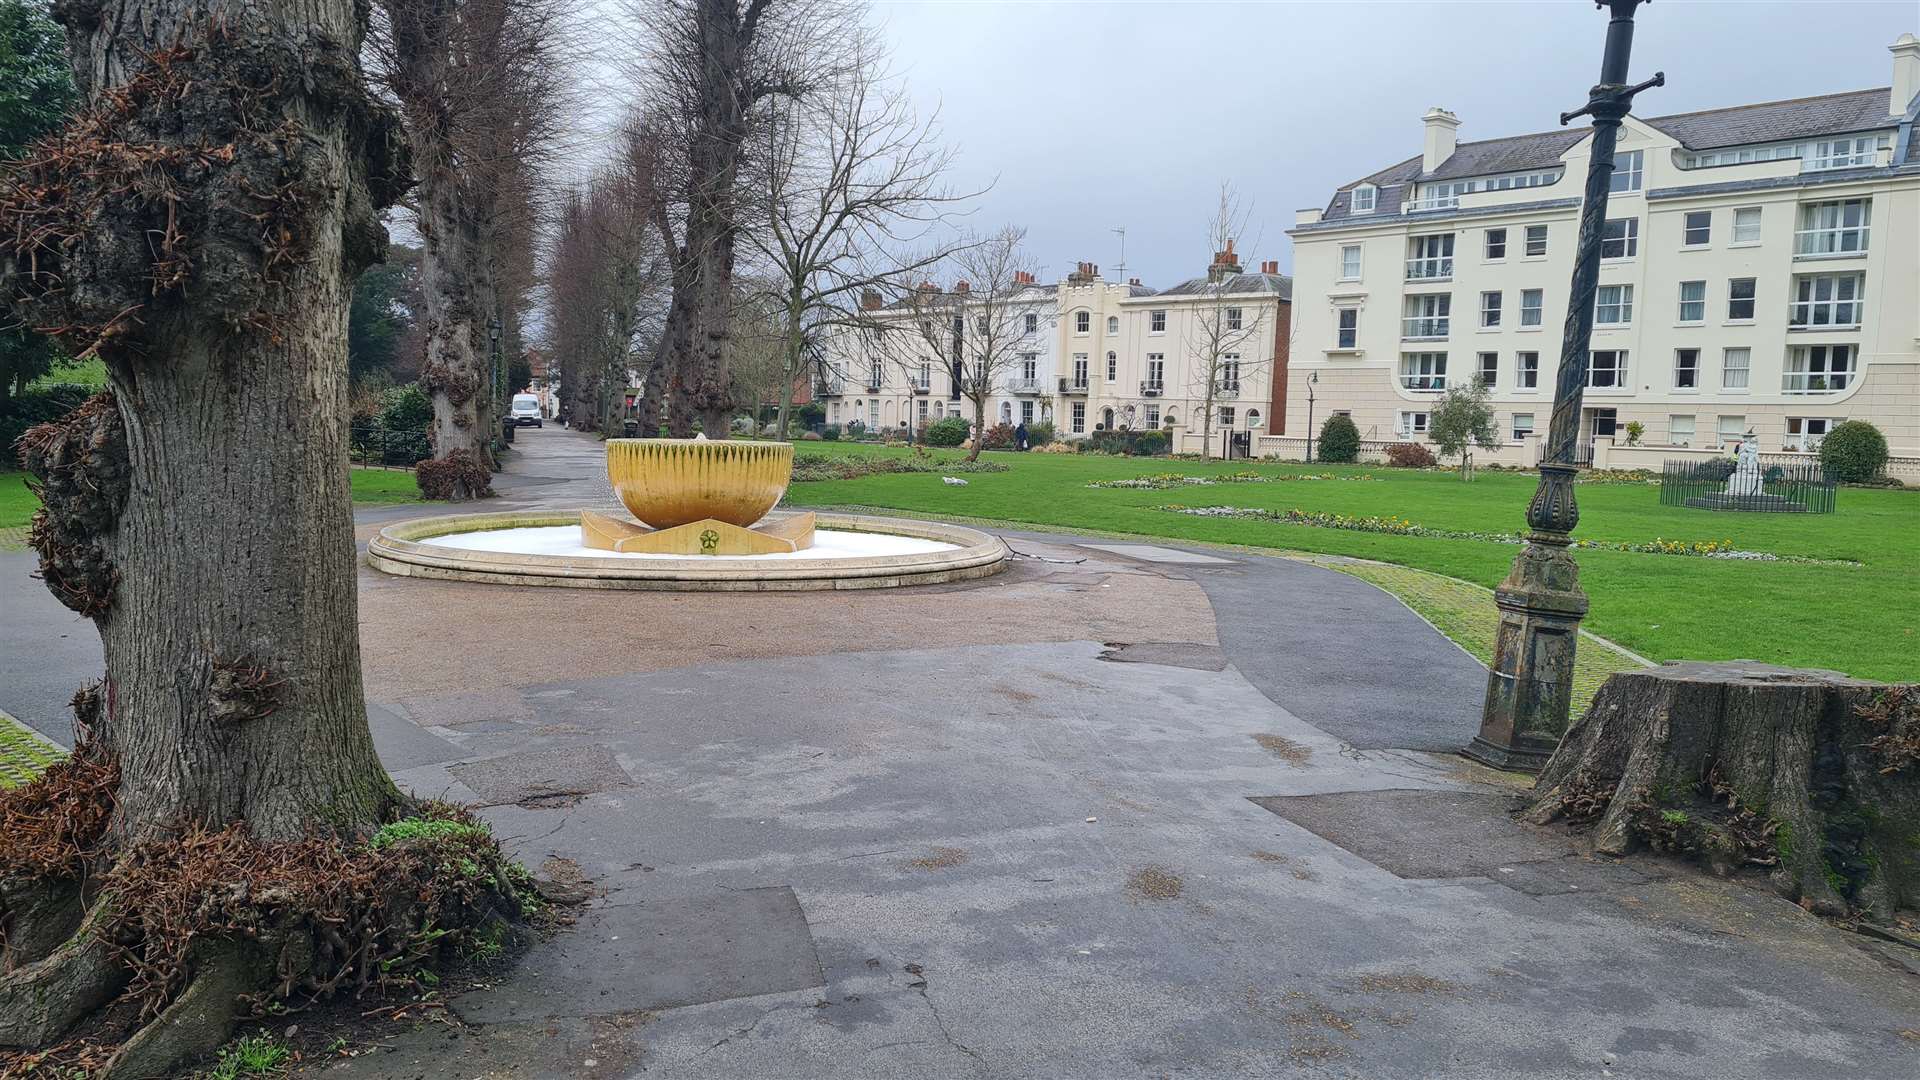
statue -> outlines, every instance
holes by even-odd
[[[1726,494],[1735,497],[1764,495],[1764,478],[1759,466],[1757,438],[1750,428],[1744,435],[1738,448],[1736,469],[1727,481]]]

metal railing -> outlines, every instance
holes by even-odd
[[[843,379],[828,379],[816,380],[814,387],[816,396],[824,397],[841,395],[844,391],[845,384]]]
[[[1007,385],[1009,392],[1017,394],[1036,394],[1041,392],[1043,381],[1038,378],[1013,378],[1008,380]]]
[[[1417,316],[1403,318],[1403,341],[1444,339],[1450,336],[1450,316]]]
[[[1059,378],[1059,393],[1066,394],[1084,395],[1088,393],[1088,382],[1084,379],[1075,379],[1064,376]]]
[[[1403,213],[1414,213],[1458,208],[1460,204],[1458,194],[1446,194],[1444,195],[1432,195],[1408,201],[1402,207]]]
[[[1783,374],[1782,393],[1794,394],[1836,393],[1845,390],[1851,380],[1853,373],[1848,371],[1819,373],[1789,371]]]
[[[1439,280],[1452,278],[1453,257],[1445,257],[1411,258],[1406,261],[1406,280]]]
[[[1829,513],[1835,511],[1837,483],[1816,460],[1773,464],[1760,460],[1757,491],[1750,480],[1743,485],[1737,477],[1736,459],[1715,457],[1705,460],[1669,460],[1663,463],[1660,493],[1660,504],[1706,509],[1757,512]]]
[[[1240,396],[1241,385],[1238,380],[1219,381],[1214,384],[1212,396],[1216,399],[1236,399]]]
[[[388,430],[375,423],[356,422],[350,425],[350,462],[359,465],[377,465],[408,468],[433,456],[430,439],[424,429],[417,432]]]
[[[1141,396],[1160,396],[1164,390],[1163,382],[1155,380],[1143,380],[1139,385],[1139,392]]]

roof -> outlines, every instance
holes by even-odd
[[[1225,288],[1219,295],[1277,295],[1280,299],[1291,300],[1293,283],[1290,276],[1278,274],[1250,273],[1236,273],[1224,279]],[[1215,295],[1214,283],[1203,275],[1175,285],[1154,295],[1165,297]]]
[[[1900,121],[1887,112],[1890,88],[1878,88],[1655,117],[1635,119],[1673,138],[1690,151],[1890,128]],[[1408,187],[1420,181],[1453,179],[1541,169],[1558,165],[1566,152],[1590,135],[1591,128],[1573,128],[1457,144],[1453,154],[1430,174],[1421,172],[1421,157],[1414,156],[1342,187],[1329,203],[1324,217],[1347,217],[1352,188],[1371,183],[1380,188],[1376,213],[1384,217],[1398,213]]]

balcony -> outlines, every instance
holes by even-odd
[[[1787,371],[1783,376],[1782,392],[1789,394],[1816,394],[1837,393],[1845,390],[1851,381],[1852,373],[1846,371],[1822,372]]]
[[[882,388],[883,384],[883,380],[879,375],[870,376],[865,383],[866,391],[878,393]]]
[[[1059,393],[1063,395],[1087,395],[1089,392],[1087,380],[1083,378],[1075,379],[1063,376],[1058,379]]]
[[[844,379],[836,378],[817,379],[814,384],[814,397],[833,397],[843,395],[845,388]]]
[[[1402,207],[1403,212],[1408,214],[1444,210],[1457,209],[1460,204],[1458,195],[1449,194],[1445,195],[1435,195],[1408,201]]]
[[[1139,385],[1139,395],[1145,397],[1151,397],[1162,396],[1164,389],[1163,382],[1159,380],[1143,380]]]
[[[1403,341],[1444,340],[1450,336],[1450,316],[1417,316],[1403,318]]]
[[[1218,400],[1231,400],[1240,397],[1241,383],[1237,380],[1217,381],[1213,388],[1213,399]]]
[[[1038,394],[1042,392],[1043,380],[1036,378],[1013,378],[1008,380],[1007,385],[1008,391],[1014,394]]]
[[[930,382],[926,380],[915,380],[910,385],[912,393],[916,395],[925,395],[930,393]]]
[[[1406,281],[1443,281],[1452,279],[1453,259],[1450,255],[1442,257],[1414,258],[1406,260]]]

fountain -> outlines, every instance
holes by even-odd
[[[368,544],[369,564],[385,572],[402,576],[567,587],[718,591],[880,588],[978,578],[1004,569],[1006,545],[984,532],[942,523],[843,514],[775,511],[791,480],[793,449],[788,443],[659,439],[615,439],[607,442],[608,479],[628,514],[593,509],[450,515],[410,520],[386,527]]]

